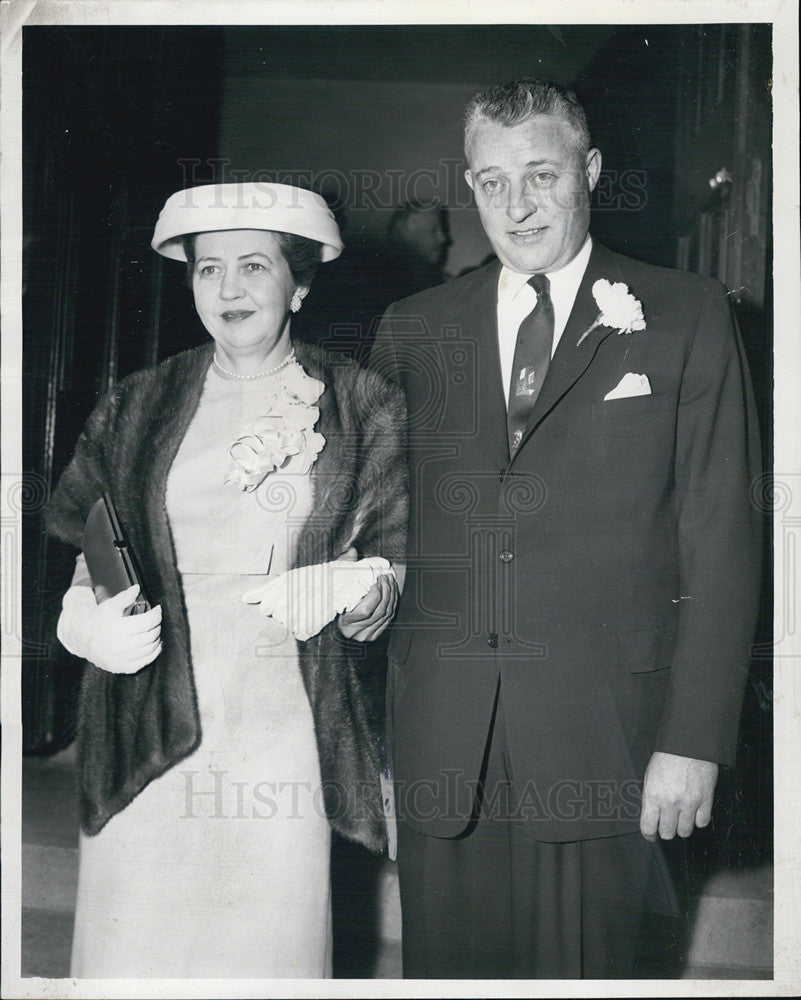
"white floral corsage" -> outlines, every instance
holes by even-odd
[[[605,279],[599,279],[593,284],[592,292],[600,311],[598,317],[579,339],[576,346],[580,346],[586,337],[596,328],[602,326],[617,330],[618,334],[626,334],[637,331],[643,331],[646,327],[642,306],[623,282],[611,283]]]
[[[263,411],[246,432],[230,445],[229,452],[232,466],[224,481],[224,485],[232,485],[244,491],[254,491],[268,475],[278,469],[299,474],[307,473],[325,445],[325,438],[313,428],[319,418],[319,408],[315,405],[325,388],[324,383],[307,375],[299,363],[294,360],[271,379],[270,391],[266,395]]]

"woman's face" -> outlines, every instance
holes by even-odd
[[[192,281],[196,310],[207,331],[228,357],[257,356],[266,360],[275,349],[288,343],[288,326],[291,299],[297,287],[273,232],[258,230],[233,230],[198,234],[195,240],[195,264]],[[305,296],[307,289],[298,289]]]

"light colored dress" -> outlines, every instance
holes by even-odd
[[[229,466],[228,447],[256,417],[269,380],[228,381],[211,368],[199,406],[173,464],[167,484],[167,506],[185,598],[202,733],[199,749],[150,784],[94,838],[81,835],[79,880],[71,974],[78,977],[217,977],[221,978],[324,977],[331,976],[330,829],[324,811],[312,715],[300,673],[296,644],[285,628],[241,600],[241,595],[287,569],[294,539],[309,514],[313,501],[310,477],[273,473],[253,494],[222,484]]]

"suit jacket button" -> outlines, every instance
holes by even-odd
[[[511,562],[513,560],[514,556],[512,552],[508,550],[505,550],[500,553],[500,558],[502,562],[507,563]]]
[[[493,648],[497,648],[499,644],[499,638],[497,633],[493,633],[489,635],[487,641],[489,646]]]

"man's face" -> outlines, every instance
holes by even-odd
[[[543,114],[517,126],[508,127],[490,122],[481,122],[474,132],[468,154],[467,182],[473,190],[484,229],[501,262],[515,272],[531,274],[559,269],[571,261],[584,244],[589,225],[590,193],[596,185],[601,165],[601,153],[593,148],[584,159],[577,151],[570,126],[557,117]]]
[[[433,210],[413,212],[399,228],[399,235],[403,242],[422,260],[429,264],[440,264],[448,240],[442,227],[438,210]]]

